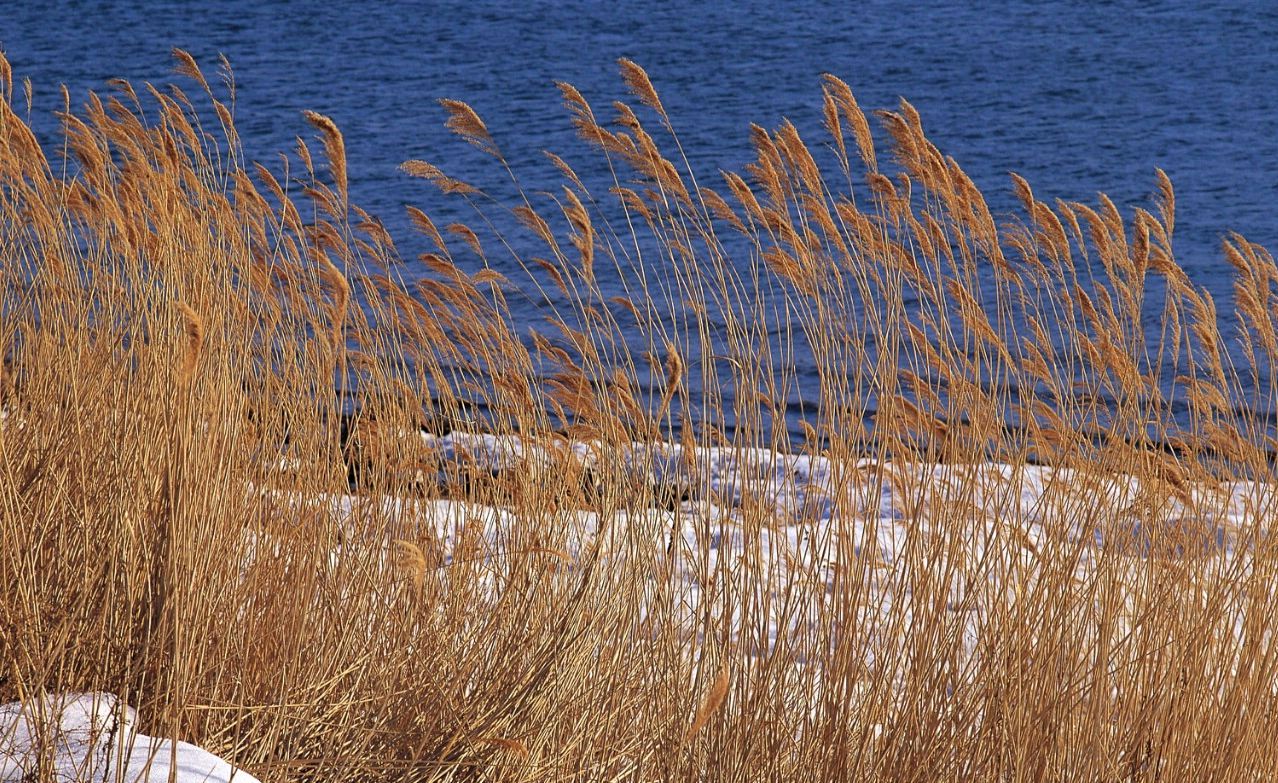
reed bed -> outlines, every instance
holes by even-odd
[[[225,62],[211,81],[186,52],[176,52],[181,87],[125,84],[64,112],[57,156],[36,142],[22,86],[0,58],[0,348],[5,360],[0,457],[0,697],[7,701],[46,691],[110,690],[138,709],[143,728],[206,746],[265,780],[1264,780],[1276,769],[1275,559],[1267,528],[1274,513],[1275,265],[1270,253],[1237,235],[1226,240],[1240,341],[1174,259],[1174,188],[1159,171],[1153,203],[1126,216],[1112,203],[1045,202],[1014,175],[1021,213],[998,219],[960,165],[933,146],[909,103],[867,116],[843,81],[825,77],[823,129],[751,128],[756,159],[741,172],[692,172],[659,95],[639,65],[620,62],[634,101],[599,113],[569,84],[558,89],[601,178],[586,177],[549,152],[560,183],[554,192],[528,191],[480,117],[462,101],[443,101],[451,130],[490,158],[502,199],[421,159],[402,165],[427,200],[472,209],[473,221],[437,224],[428,209],[408,208],[417,235],[401,243],[350,199],[342,131],[326,116],[308,112],[309,134],[273,167],[245,160],[234,123],[235,82]],[[516,296],[544,302],[547,320],[530,326],[511,314]],[[736,558],[710,556],[723,537],[740,542]],[[812,465],[822,466],[820,488],[796,486]]]

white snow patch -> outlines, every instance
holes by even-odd
[[[0,706],[0,783],[21,783],[32,780],[51,780],[63,783],[212,783],[259,783],[255,777],[210,752],[186,742],[149,736],[136,731],[136,713],[110,693],[62,693]]]

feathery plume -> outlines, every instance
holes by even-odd
[[[438,102],[445,108],[449,115],[445,123],[446,127],[480,150],[500,160],[501,155],[485,124],[471,106],[462,101],[450,99],[442,99]]]
[[[180,48],[174,47],[171,51],[172,56],[177,62],[175,69],[176,73],[192,79],[198,83],[207,94],[211,92],[209,85],[193,56],[188,52]]]
[[[336,124],[331,118],[313,111],[307,110],[302,113],[308,121],[322,133],[322,141],[332,174],[336,184],[338,192],[344,204],[348,202],[348,185],[344,139]]]
[[[201,355],[204,343],[205,335],[203,322],[195,311],[186,303],[180,300],[176,300],[175,305],[183,317],[186,341],[185,350],[181,367],[180,376],[184,383],[190,381],[193,376]]]
[[[645,105],[657,112],[668,123],[668,117],[646,71],[636,63],[626,58],[620,58],[618,62],[622,76],[631,92]]]
[[[697,711],[693,721],[683,736],[683,741],[687,742],[704,728],[716,711],[722,706],[728,691],[730,683],[730,676],[729,667],[725,664],[721,669],[719,673]]]

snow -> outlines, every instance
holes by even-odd
[[[59,693],[0,706],[0,781],[11,783],[45,779],[66,783],[78,782],[111,783],[230,783],[258,783],[256,778],[217,756],[190,743],[145,735],[136,731],[136,713],[110,693]]]
[[[594,557],[621,566],[630,551],[659,555],[649,568],[660,591],[673,592],[689,634],[723,628],[749,654],[766,654],[781,638],[823,638],[835,645],[839,629],[830,626],[830,602],[838,600],[837,574],[854,572],[852,589],[864,591],[856,622],[859,627],[909,627],[922,608],[914,605],[925,583],[929,602],[941,601],[960,627],[964,654],[972,657],[992,613],[1015,604],[1040,576],[1046,558],[1072,557],[1076,582],[1086,584],[1100,564],[1134,573],[1159,537],[1153,525],[1182,534],[1158,557],[1234,563],[1266,515],[1256,511],[1273,503],[1272,488],[1241,482],[1193,487],[1193,504],[1170,498],[1164,515],[1146,516],[1131,512],[1151,490],[1133,476],[1097,474],[1044,466],[995,464],[911,465],[778,453],[762,449],[686,448],[673,443],[633,443],[613,450],[591,443],[533,442],[510,436],[459,433],[422,438],[441,463],[454,460],[486,470],[524,469],[543,474],[567,453],[596,469],[602,460],[651,482],[693,488],[692,496],[673,509],[629,507],[604,515],[595,510],[563,509],[550,512],[557,546],[578,563]],[[501,588],[501,569],[521,522],[509,509],[481,506],[466,501],[340,496],[324,500],[331,521],[368,531],[367,519],[394,521],[393,527],[434,538],[444,569],[452,564],[460,541],[481,539],[489,596],[495,599]],[[1080,517],[1079,510],[1093,511],[1091,528],[1061,529],[1059,519]],[[877,652],[870,645],[865,663],[871,665]],[[356,537],[338,550],[360,545]],[[1001,583],[1016,573],[1018,584]]]

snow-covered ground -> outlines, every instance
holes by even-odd
[[[654,486],[689,488],[689,497],[675,507],[625,505],[605,517],[597,511],[568,508],[552,512],[556,549],[578,563],[597,557],[616,565],[630,552],[656,553],[666,561],[652,564],[653,579],[668,578],[692,633],[709,618],[756,653],[773,647],[779,635],[838,634],[827,623],[839,573],[857,572],[862,595],[861,626],[890,617],[909,626],[920,578],[926,580],[931,603],[941,594],[948,611],[964,618],[964,648],[974,650],[989,610],[997,604],[1009,605],[1036,576],[1047,557],[1073,561],[1076,581],[1086,583],[1102,559],[1108,568],[1137,569],[1147,558],[1234,563],[1253,536],[1268,533],[1259,525],[1274,502],[1270,487],[1248,483],[1202,484],[1183,489],[1143,487],[1137,478],[1028,465],[903,465],[865,460],[849,462],[756,449],[700,448],[689,452],[677,444],[637,444],[610,450],[584,443],[533,444],[508,435],[458,434],[424,439],[441,462],[458,461],[490,471],[530,471],[555,478],[566,453],[589,467],[631,473]],[[338,523],[363,519],[399,520],[398,530],[412,530],[431,539],[444,569],[454,562],[460,542],[482,540],[487,558],[501,559],[522,523],[508,508],[482,506],[462,500],[342,496],[327,498],[327,513]],[[1062,520],[1091,518],[1087,526],[1062,527]],[[997,583],[1016,572],[1022,584]],[[937,572],[947,574],[938,588]]]
[[[65,783],[226,783],[259,783],[255,777],[207,751],[185,742],[148,736],[135,730],[136,713],[109,693],[66,693],[49,695],[0,706],[0,782],[15,783],[50,780]]]

